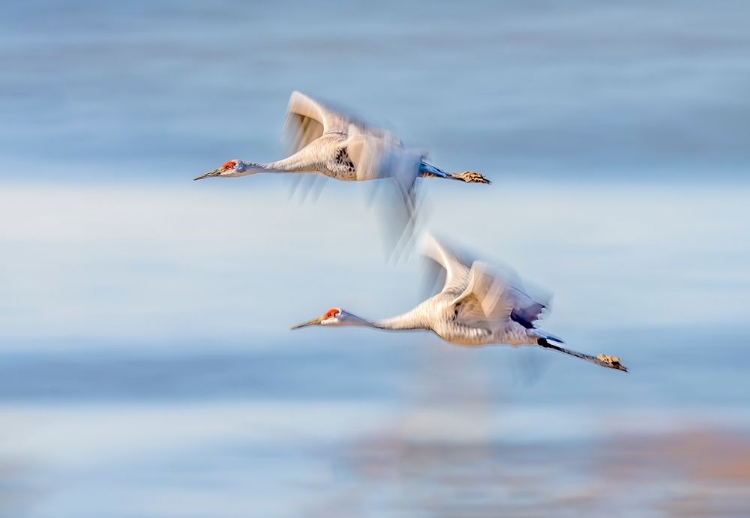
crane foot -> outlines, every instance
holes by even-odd
[[[491,182],[481,174],[476,172],[467,171],[459,174],[453,174],[452,177],[463,181],[467,183],[475,183],[490,184]]]
[[[601,354],[596,357],[600,365],[622,371],[628,372],[628,368],[621,364],[619,357],[610,356]]]

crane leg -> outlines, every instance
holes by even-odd
[[[542,347],[552,349],[584,360],[605,367],[628,372],[628,368],[621,364],[619,358],[605,355],[593,356],[567,349],[550,343],[544,338],[539,338],[537,344]]]
[[[422,161],[420,165],[419,177],[436,178],[449,179],[462,181],[466,183],[479,183],[490,184],[491,182],[482,175],[480,173],[467,171],[459,174],[448,173],[435,166],[424,161]]]

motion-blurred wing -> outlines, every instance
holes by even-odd
[[[509,293],[513,301],[513,309],[511,313],[511,319],[517,322],[527,329],[534,328],[534,323],[542,317],[547,305],[531,298],[526,292],[514,287],[510,287]]]
[[[348,137],[345,143],[348,155],[355,166],[357,179],[361,181],[388,178],[394,178],[399,186],[406,190],[412,190],[416,180],[419,175],[420,165],[423,157],[422,153],[406,149],[398,138],[393,134],[384,130],[375,130],[355,124],[350,124],[347,131]]]
[[[428,233],[425,236],[423,243],[423,254],[446,270],[445,281],[441,291],[460,289],[462,290],[467,286],[470,267],[450,249],[438,241],[435,237]]]
[[[534,323],[542,317],[549,305],[551,294],[542,292],[546,291],[539,288],[533,290],[534,296],[526,288],[519,274],[512,268],[504,263],[494,264],[490,275],[498,282],[502,283],[505,287],[504,296],[512,302],[512,311],[509,317],[528,329],[534,327]]]
[[[454,304],[453,308],[455,319],[457,324],[474,328],[480,328],[492,330],[493,326],[485,314],[481,306],[479,299],[473,294],[469,294],[464,297]]]
[[[519,276],[516,271],[509,267],[505,267],[501,272],[496,272],[496,276],[502,279],[508,287],[508,295],[513,301],[513,310],[510,318],[528,329],[533,328],[536,321],[543,317],[548,308],[551,297],[550,293],[538,287],[531,292],[526,287]]]
[[[410,243],[414,228],[417,209],[416,192],[416,181],[419,175],[422,154],[404,148],[399,139],[385,131],[373,132],[356,125],[350,125],[348,138],[346,144],[347,152],[355,168],[357,180],[391,179],[396,188],[396,204],[388,212],[389,233],[397,243],[404,240]]]
[[[287,145],[290,154],[297,152],[322,135],[327,131],[341,131],[340,129],[334,130],[330,128],[342,128],[346,126],[340,118],[326,108],[320,103],[295,90],[291,95],[287,110],[287,118],[282,133],[282,139]]]
[[[469,319],[474,322],[485,321],[491,326],[508,321],[511,317],[514,305],[514,301],[511,291],[511,287],[499,278],[492,275],[487,265],[480,261],[475,261],[469,272],[469,283],[465,290],[452,302],[458,319],[462,314],[464,319]]]
[[[282,134],[282,139],[286,142],[290,154],[297,152],[325,133],[340,133],[345,135],[349,134],[350,127],[358,128],[361,133],[367,132],[381,137],[388,132],[374,128],[359,120],[353,115],[345,110],[335,108],[329,104],[314,99],[300,92],[296,91],[291,94],[287,110],[287,117]]]
[[[287,181],[290,187],[289,192],[289,199],[297,201],[302,204],[308,201],[315,203],[318,200],[327,181],[327,177],[317,174],[297,174],[293,175],[283,175]]]

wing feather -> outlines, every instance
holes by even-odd
[[[480,261],[475,261],[469,272],[469,283],[465,290],[453,301],[453,305],[460,304],[468,298],[473,297],[478,301],[478,306],[487,321],[491,323],[507,322],[513,309],[514,301],[510,293],[509,286],[499,279],[490,274],[488,266]]]
[[[340,133],[344,135],[360,134],[394,142],[401,146],[401,141],[391,133],[386,130],[372,126],[364,122],[346,110],[334,107],[329,103],[318,101],[298,91],[295,91],[291,94],[287,110],[287,117],[281,137],[287,142],[290,153],[297,152],[325,133]]]
[[[300,92],[296,91],[291,94],[282,138],[286,141],[290,153],[296,153],[329,132],[343,135],[345,139],[341,144],[356,173],[356,180],[372,180],[386,178],[391,178],[397,187],[398,199],[398,210],[394,210],[394,215],[389,223],[399,230],[396,237],[397,242],[405,237],[410,241],[416,218],[416,181],[418,177],[423,154],[405,148],[400,140],[391,132],[368,125],[343,110],[335,109]]]
[[[539,302],[535,300],[525,292],[512,286],[509,292],[514,301],[514,306],[511,315],[511,319],[517,322],[527,329],[533,328],[536,322],[543,316],[544,312],[547,307],[546,303]]]
[[[520,284],[512,283],[518,278],[509,279],[490,272],[488,266],[484,262],[476,261],[469,272],[469,281],[465,290],[452,301],[455,316],[459,322],[468,325],[479,325],[492,329],[505,324],[512,320],[520,324],[527,329],[534,328],[535,322],[541,318],[547,306],[533,299],[529,294],[525,292]]]
[[[455,252],[438,241],[433,235],[428,233],[425,237],[423,243],[423,254],[430,259],[442,267],[446,273],[444,284],[441,291],[456,289],[462,289],[467,285],[468,281],[470,266],[456,255]]]

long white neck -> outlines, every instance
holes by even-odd
[[[305,149],[304,149],[288,157],[278,161],[265,163],[263,162],[258,163],[254,162],[243,161],[245,174],[250,174],[260,172],[277,172],[281,173],[302,172],[314,172],[316,169],[316,162]]]
[[[351,320],[350,325],[369,327],[384,330],[430,330],[429,324],[421,313],[415,309],[401,315],[385,319],[372,321],[351,315],[357,320]]]

